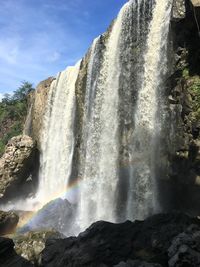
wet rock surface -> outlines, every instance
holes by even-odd
[[[18,215],[13,212],[8,212],[0,211],[0,236],[10,234],[14,232],[17,226],[19,219]]]
[[[15,250],[19,256],[20,255],[27,260],[28,260],[32,263],[38,265],[41,263],[41,253],[45,247],[45,243],[47,239],[55,239],[64,238],[64,236],[58,232],[51,230],[45,231],[34,231],[27,233],[23,235],[18,235],[14,237],[15,249]]]
[[[57,199],[52,201],[47,204],[34,215],[32,217],[24,226],[18,229],[18,233],[26,233],[30,231],[37,231],[43,229],[41,230],[53,229],[57,231],[66,235],[68,235],[71,230],[71,224],[73,220],[73,215],[74,210],[72,204],[71,204],[65,199],[66,200],[61,199]]]
[[[191,1],[178,1],[174,1],[174,5],[180,6],[184,2],[185,12],[185,16],[176,20],[171,20],[170,37],[171,43],[169,41],[169,46],[171,45],[171,51],[169,57],[169,69],[171,69],[171,73],[166,83],[166,112],[167,120],[163,127],[164,131],[162,135],[161,147],[161,151],[167,151],[166,155],[158,160],[158,164],[162,165],[160,170],[159,195],[163,210],[179,210],[193,216],[199,215],[200,211],[200,157],[200,70],[199,66],[200,62],[200,57],[199,34],[197,25],[200,21],[200,9],[193,7]]]

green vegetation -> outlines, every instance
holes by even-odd
[[[34,90],[33,86],[31,83],[24,81],[19,88],[15,91],[14,91],[13,95],[7,94],[4,95],[4,97],[0,103],[0,126],[1,124],[0,131],[0,156],[3,154],[5,146],[7,143],[9,139],[22,133],[28,106],[27,99],[27,94]]]
[[[188,67],[187,69],[186,67],[184,70],[183,68],[182,76],[185,80],[187,85],[188,91],[190,94],[192,98],[192,113],[190,114],[190,118],[192,122],[196,122],[200,120],[200,76],[196,75],[192,76],[190,76]]]
[[[182,75],[185,79],[189,78],[189,69],[188,68],[184,68],[182,74]]]
[[[199,108],[200,104],[200,77],[198,76],[194,76],[192,80],[192,83],[190,87],[190,91],[193,93],[196,104],[195,102],[196,106],[197,104],[196,108]]]
[[[200,120],[200,78],[199,76],[195,76],[190,80],[191,82],[191,83],[189,87],[189,90],[192,96],[193,101],[192,103],[193,113],[192,120],[197,122],[198,121]]]

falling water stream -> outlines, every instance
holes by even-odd
[[[120,38],[122,21],[126,12],[127,8],[129,8],[129,3],[127,3],[120,12],[117,19],[114,24],[109,37],[104,54],[102,66],[93,88],[89,87],[87,90],[96,90],[96,98],[91,99],[90,105],[94,105],[92,112],[91,119],[85,126],[85,131],[90,130],[85,151],[86,155],[86,161],[84,162],[83,181],[80,192],[78,215],[81,228],[85,228],[93,221],[102,219],[111,221],[115,221],[116,193],[118,182],[118,159],[119,141],[118,132],[119,120],[118,116],[119,102],[119,96],[118,92],[119,86],[119,76],[121,71],[119,61]],[[95,51],[95,47],[98,43],[98,41],[94,41],[90,62],[94,64]],[[91,72],[93,68],[89,64],[88,75],[88,79],[93,79]],[[105,213],[105,210],[109,210],[109,213]]]
[[[165,48],[167,44],[172,0],[157,0],[153,12],[152,20],[150,24],[146,50],[144,54],[144,72],[141,74],[142,78],[141,88],[138,92],[137,108],[135,114],[135,128],[132,151],[132,165],[129,179],[130,181],[130,186],[128,195],[127,214],[130,219],[138,218],[142,219],[151,213],[155,211],[158,205],[158,200],[156,194],[155,163],[154,151],[156,144],[155,136],[159,136],[160,126],[159,120],[156,116],[158,100],[159,95],[158,90],[159,86],[162,86],[161,75],[166,71],[165,59],[167,56]]]
[[[120,124],[126,123],[125,115],[120,117],[121,103],[120,95],[123,89],[125,95],[135,90],[137,99],[131,121],[132,132],[125,131],[126,136],[130,135],[127,151],[130,163],[128,168],[129,172],[128,178],[127,199],[124,206],[126,210],[124,219],[142,218],[156,211],[157,205],[154,148],[156,144],[156,138],[159,134],[159,121],[156,116],[157,108],[158,88],[162,84],[160,79],[165,67],[162,63],[166,55],[163,51],[167,43],[171,6],[171,0],[148,1],[140,0],[128,2],[124,5],[109,32],[104,49],[101,44],[101,37],[95,39],[90,50],[86,84],[81,148],[82,158],[79,168],[79,176],[82,180],[79,191],[79,198],[76,218],[81,230],[97,220],[117,221],[118,207],[118,187],[123,176],[119,175],[119,167],[121,144]],[[44,201],[60,192],[66,187],[71,171],[74,147],[75,85],[80,67],[80,62],[73,68],[69,68],[60,74],[56,81],[52,82],[46,113],[42,138],[41,180],[38,195],[39,201]],[[135,68],[134,79],[130,85],[131,77],[129,71],[125,72],[125,68]],[[130,52],[140,59],[132,62]],[[123,108],[130,115],[133,110],[127,106]],[[125,101],[133,106],[130,98]],[[122,74],[127,82],[121,82]]]
[[[71,167],[74,148],[74,130],[75,108],[75,85],[78,75],[80,67],[80,61],[73,67],[69,67],[58,75],[57,79],[53,81],[50,89],[42,134],[41,142],[42,146],[41,162],[40,167],[40,180],[39,189],[36,198],[40,203],[46,203],[60,195],[66,188],[71,171]]]
[[[76,84],[81,68],[80,62],[59,74],[57,79],[53,81],[49,92],[41,139],[40,181],[38,191],[35,199],[40,203],[44,204],[62,194],[66,189],[72,171],[72,167],[74,163],[80,178],[79,192],[76,215],[80,231],[96,220],[106,220],[114,222],[121,220],[143,218],[158,210],[158,205],[156,181],[156,164],[155,155],[156,141],[160,133],[160,123],[158,113],[158,99],[162,90],[163,82],[161,78],[166,71],[166,48],[168,41],[168,35],[172,0],[130,0],[122,8],[118,16],[106,34],[95,39],[89,52],[86,77],[83,83],[85,87],[81,89],[85,92],[83,112],[82,129],[80,133],[75,132],[76,110]],[[79,149],[80,158],[79,167],[74,160],[75,149]],[[78,134],[80,146],[74,145]]]

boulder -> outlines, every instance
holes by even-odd
[[[27,260],[33,263],[34,264],[39,265],[41,261],[41,253],[42,251],[45,247],[45,243],[47,239],[56,239],[63,238],[64,236],[58,232],[50,230],[48,231],[40,231],[30,232],[23,235],[18,235],[14,237],[15,249],[15,250],[19,256],[20,255]]]
[[[30,191],[34,190],[32,186],[38,181],[33,179],[36,171],[37,152],[36,145],[33,141],[31,137],[27,136],[19,135],[21,136],[14,137],[9,141],[6,147],[5,152],[0,161],[0,199],[6,199],[15,197],[19,192],[22,197],[24,190],[25,192],[27,188],[30,184]]]
[[[10,234],[14,232],[17,226],[19,219],[18,215],[17,215],[13,212],[8,212],[0,211],[0,236]]]
[[[73,206],[65,199],[56,199],[48,203],[42,208],[33,216],[31,220],[18,230],[19,233],[25,233],[31,231],[36,231],[40,230],[53,229],[67,235],[71,232],[71,228],[73,220],[74,210]]]
[[[58,232],[50,230],[44,231],[34,231],[21,235],[14,235],[14,242],[10,239],[0,238],[0,266],[6,267],[31,266],[54,267],[109,267],[113,266],[118,267],[183,267],[187,266],[194,267],[200,266],[200,220],[180,213],[172,213],[170,214],[161,214],[155,215],[143,221],[137,221],[133,222],[129,221],[123,223],[117,224],[101,221],[94,223],[84,232],[77,237],[72,237],[66,238]],[[15,252],[14,249],[14,243],[15,243]]]
[[[0,237],[0,266],[3,267],[33,267],[35,266],[17,254],[14,249],[14,242],[10,239]]]
[[[168,256],[167,252],[174,238],[183,232],[192,224],[200,225],[200,221],[197,219],[188,217],[187,215],[173,213],[175,214],[161,214],[153,216],[144,221],[127,222],[119,224],[114,224],[102,221],[95,223],[77,237],[72,237],[61,240],[47,240],[45,248],[42,253],[42,266],[49,267],[66,267],[74,266],[72,267],[113,266],[124,263],[128,266],[127,260],[139,260],[145,262],[137,266],[156,266],[151,263],[159,264],[164,267],[168,265]]]
[[[169,267],[181,267],[188,266],[193,267],[200,266],[200,230],[199,226],[191,225],[186,231],[180,234],[176,237],[173,240],[171,245],[168,250],[168,254],[170,259],[169,262]]]

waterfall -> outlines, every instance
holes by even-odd
[[[80,227],[83,229],[95,220],[106,219],[110,221],[115,221],[115,196],[117,187],[118,179],[117,171],[118,167],[118,103],[119,74],[120,72],[119,57],[119,41],[123,16],[129,4],[128,4],[123,7],[120,13],[112,28],[106,48],[104,53],[102,65],[97,76],[95,78],[93,74],[93,69],[97,63],[95,59],[98,48],[98,39],[94,41],[91,51],[89,67],[88,68],[88,78],[86,92],[86,115],[89,111],[90,116],[86,118],[83,133],[85,138],[87,138],[84,150],[86,159],[84,163],[82,177],[83,182],[81,187],[80,194],[78,213]],[[91,92],[91,98],[89,98],[87,92]],[[109,214],[105,214],[105,210],[110,210]],[[88,112],[87,110],[90,105],[93,105]],[[86,136],[85,132],[89,133]]]
[[[159,136],[160,126],[157,106],[162,77],[165,72],[166,54],[166,48],[171,8],[171,0],[165,1],[151,1],[139,0],[137,1],[129,1],[121,10],[109,34],[104,53],[102,63],[99,57],[99,48],[100,38],[96,39],[92,45],[88,67],[85,106],[85,112],[83,134],[83,152],[85,159],[82,163],[80,176],[82,180],[78,211],[78,219],[82,230],[94,221],[101,220],[116,221],[120,220],[142,218],[156,211],[157,207],[155,173],[156,166],[155,155],[156,140]],[[128,169],[128,182],[126,182],[126,169]],[[127,161],[129,167],[124,167]],[[123,191],[120,187],[126,187]],[[136,102],[134,99],[137,94]]]
[[[82,180],[80,191],[80,196],[78,205],[77,218],[80,228],[83,229],[96,220],[100,220],[117,221],[118,213],[118,189],[121,178],[119,174],[120,144],[121,140],[120,131],[120,111],[122,107],[120,96],[122,89],[125,91],[123,97],[132,91],[132,87],[130,83],[130,69],[134,65],[131,61],[132,46],[135,42],[134,34],[139,35],[137,29],[146,33],[147,24],[145,19],[140,19],[140,6],[142,2],[147,10],[150,5],[142,1],[135,3],[135,1],[129,1],[121,10],[117,18],[112,26],[106,39],[105,48],[101,45],[101,37],[94,41],[91,49],[87,73],[87,78],[83,128],[82,149],[81,153],[84,155],[79,176]],[[127,101],[129,101],[129,106],[132,106],[130,94],[128,100],[123,104],[127,105],[126,113],[128,113],[128,108]],[[100,53],[103,49],[103,54],[102,59]],[[138,38],[137,45],[142,40]],[[130,68],[125,73],[125,68]],[[150,14],[145,14],[147,18]],[[122,79],[121,74],[125,75]],[[133,26],[133,20],[136,25]],[[121,80],[125,81],[123,85]]]
[[[130,186],[127,205],[127,214],[130,219],[138,218],[142,219],[157,209],[158,200],[156,196],[156,187],[155,170],[156,162],[154,154],[156,143],[156,138],[158,138],[160,130],[160,126],[159,117],[157,113],[159,92],[160,91],[159,87],[163,86],[161,78],[166,71],[166,49],[168,38],[169,25],[171,10],[172,0],[157,0],[153,12],[153,17],[149,28],[149,32],[147,40],[147,47],[144,56],[144,70],[142,74],[142,81],[141,88],[138,93],[137,107],[135,114],[135,126],[131,161],[132,163],[131,174],[129,180]]]
[[[53,81],[49,93],[47,107],[45,115],[41,142],[42,146],[41,150],[40,177],[39,189],[36,197],[37,201],[44,204],[50,200],[60,196],[61,192],[64,192],[67,186],[69,177],[71,173],[71,167],[74,148],[74,133],[75,99],[75,85],[78,75],[80,67],[80,61],[73,67],[69,67],[58,75],[57,79]]]
[[[40,182],[36,200],[42,204],[61,195],[66,189],[69,181],[79,181],[78,200],[75,218],[78,228],[82,230],[97,220],[105,220],[115,222],[123,221],[127,219],[141,219],[157,211],[158,207],[156,179],[156,148],[160,133],[161,123],[158,105],[163,89],[163,78],[166,72],[166,66],[168,34],[172,0],[130,0],[122,8],[118,16],[106,33],[95,39],[82,64],[78,63],[59,74],[57,79],[53,81],[49,92],[42,133],[41,146]],[[77,232],[77,225],[72,231]],[[72,164],[75,173],[73,178]],[[78,104],[76,109],[76,99]]]

